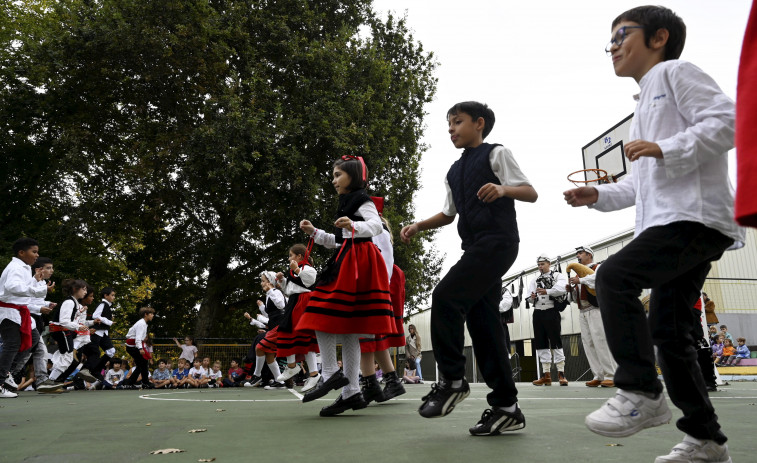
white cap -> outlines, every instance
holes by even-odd
[[[594,254],[594,252],[590,247],[586,246],[580,246],[576,248],[576,252],[585,252],[593,256]]]
[[[544,262],[544,261],[552,263],[551,262],[551,258],[545,253],[541,253],[537,259],[537,263]]]
[[[274,272],[270,271],[262,271],[259,276],[265,276],[269,283],[273,285],[275,285],[277,280],[276,279],[276,275]]]

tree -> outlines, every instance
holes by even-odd
[[[114,0],[107,2],[63,0],[45,8],[19,7],[19,47],[9,49],[2,71],[28,90],[27,103],[33,98],[44,100],[37,112],[40,128],[30,129],[23,139],[46,141],[30,148],[40,158],[56,159],[51,168],[59,180],[59,196],[53,201],[38,201],[29,206],[36,214],[49,209],[61,242],[75,238],[121,264],[120,271],[129,270],[143,291],[158,311],[156,330],[171,334],[194,325],[195,337],[242,334],[241,312],[252,309],[260,294],[258,272],[283,268],[289,246],[305,239],[296,224],[305,217],[324,228],[331,224],[336,201],[329,179],[332,161],[342,154],[363,154],[370,169],[372,193],[387,197],[387,216],[397,224],[413,215],[412,192],[416,190],[424,105],[431,100],[435,87],[433,56],[414,40],[402,19],[379,20],[366,1],[310,1]],[[396,248],[396,261],[408,273],[408,307],[420,305],[440,269],[436,254],[424,255],[419,244]],[[44,17],[45,28],[32,27],[32,18]],[[9,111],[14,97],[3,98],[2,109]],[[317,250],[318,262],[326,262],[326,252]],[[30,67],[20,66],[22,56],[32,62]]]

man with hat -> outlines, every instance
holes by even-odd
[[[551,366],[553,358],[558,370],[558,379],[561,386],[567,386],[568,382],[564,374],[565,358],[561,341],[561,315],[555,304],[557,300],[566,294],[567,278],[562,273],[550,271],[551,259],[544,252],[536,259],[540,275],[530,283],[528,302],[534,306],[533,319],[534,339],[533,344],[543,368],[542,376],[532,383],[537,386],[551,386]]]
[[[571,299],[577,303],[579,310],[579,318],[582,342],[589,364],[594,376],[592,380],[585,383],[586,387],[614,387],[614,374],[617,367],[608,346],[603,323],[596,296],[592,295],[588,290],[595,288],[596,272],[600,264],[594,263],[594,252],[589,246],[581,246],[576,248],[576,255],[578,263],[593,269],[595,273],[584,277],[574,276],[569,279],[570,284],[567,288],[570,293]]]

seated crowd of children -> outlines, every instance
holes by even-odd
[[[739,364],[742,359],[747,359],[751,357],[751,353],[747,345],[745,337],[739,337],[735,340],[737,344],[735,346],[733,336],[729,333],[726,325],[721,325],[719,332],[714,324],[708,328],[709,330],[713,362],[718,366],[735,366]]]

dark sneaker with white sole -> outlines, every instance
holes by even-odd
[[[427,395],[422,398],[423,402],[418,411],[421,416],[427,418],[443,417],[453,411],[456,405],[470,395],[470,388],[467,381],[463,378],[461,386],[453,389],[451,380],[441,379],[440,381],[431,385],[431,390]]]
[[[470,433],[475,436],[498,435],[503,432],[519,430],[524,428],[526,424],[524,416],[517,404],[515,412],[508,412],[499,408],[487,409],[483,412],[481,418],[477,424],[469,429]]]

